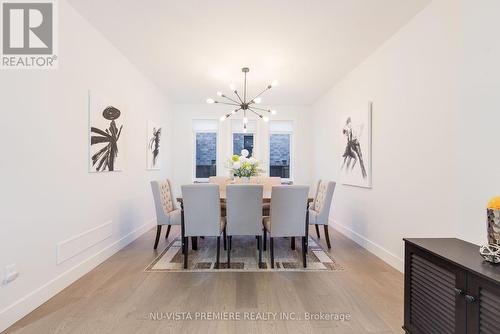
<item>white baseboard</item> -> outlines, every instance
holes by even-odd
[[[346,226],[342,224],[338,221],[330,219],[329,221],[329,225],[337,230],[347,237],[352,240],[396,269],[401,272],[405,271],[404,270],[404,262],[401,258],[390,252],[381,246],[368,239],[362,235],[354,231]]]
[[[4,309],[0,311],[0,333],[41,305],[74,282],[83,276],[120,250],[156,225],[155,219],[151,219],[150,221],[132,231],[120,239],[107,246],[78,264],[43,285],[20,299]]]

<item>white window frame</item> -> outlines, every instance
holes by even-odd
[[[289,148],[290,156],[290,165],[289,178],[282,178],[283,181],[289,181],[293,182],[294,176],[294,138],[293,130],[289,131],[271,131],[270,129],[268,137],[268,156],[269,160],[268,167],[268,176],[270,176],[271,164],[271,135],[276,134],[286,134],[290,135],[290,150]]]
[[[219,133],[218,129],[214,130],[194,130],[193,128],[193,150],[192,157],[193,161],[192,174],[192,178],[194,182],[208,182],[208,178],[197,178],[196,175],[196,169],[197,165],[196,160],[196,137],[198,133],[215,133],[216,135],[216,176],[217,174],[218,170],[218,166],[219,144]]]

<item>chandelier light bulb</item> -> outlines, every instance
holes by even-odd
[[[271,109],[271,114],[274,115],[278,114],[277,113],[277,111],[273,109],[272,111]]]
[[[223,96],[223,93],[220,91],[218,91],[217,94],[220,98],[221,97]]]
[[[211,104],[215,103],[215,100],[211,98],[209,98],[205,101],[209,104]]]
[[[229,86],[232,91],[235,91],[236,90],[236,86],[234,84],[230,84],[230,86]]]
[[[264,122],[268,122],[269,120],[270,119],[266,116],[263,116],[263,120]]]
[[[262,102],[262,98],[260,97],[258,97],[253,100],[253,101],[258,104]]]
[[[243,118],[243,123],[246,124],[248,123],[248,118],[246,117]]]
[[[232,110],[231,113],[231,114],[235,114],[236,112],[236,110]]]
[[[272,87],[274,87],[278,86],[278,80],[273,80],[271,84]]]
[[[247,133],[247,129],[246,126],[243,130],[243,133]]]
[[[225,121],[226,117],[227,116],[221,116],[220,119],[221,123],[223,121]]]

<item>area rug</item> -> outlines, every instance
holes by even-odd
[[[262,259],[263,265],[262,269],[258,268],[258,258],[257,241],[255,237],[242,237],[233,236],[232,240],[231,261],[231,268],[227,268],[227,252],[223,249],[221,240],[220,263],[220,269],[215,269],[216,249],[216,238],[210,238],[198,239],[198,250],[193,251],[190,246],[188,257],[188,269],[183,269],[183,255],[181,251],[181,241],[179,236],[174,240],[146,267],[145,272],[257,272],[284,271],[298,271],[302,272],[313,271],[343,271],[344,267],[337,262],[315,239],[310,236],[307,255],[307,268],[303,268],[302,262],[301,239],[296,237],[296,250],[291,250],[289,238],[278,238],[274,239],[275,269],[270,268],[269,239],[267,249],[263,254]]]

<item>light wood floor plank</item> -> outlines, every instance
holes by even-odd
[[[250,333],[402,333],[403,313],[403,275],[353,242],[334,230],[329,230],[332,241],[332,255],[347,269],[341,272],[215,273],[144,273],[144,269],[179,232],[173,227],[169,240],[162,239],[157,251],[152,251],[155,230],[148,232],[8,329],[4,333],[30,334],[51,333],[233,333],[241,332]],[[350,313],[351,321],[286,321],[282,320],[268,321],[195,321],[157,321],[149,319],[150,312],[245,312],[293,312],[303,318],[304,313]],[[220,254],[224,262],[225,251]],[[324,245],[324,238],[319,241]]]

